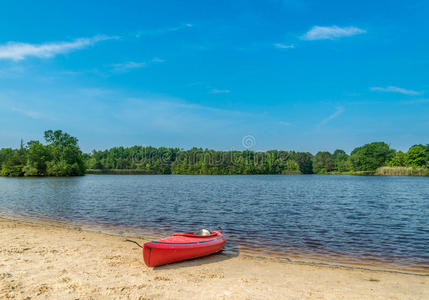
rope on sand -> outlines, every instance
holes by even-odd
[[[124,241],[129,242],[131,242],[136,244],[138,247],[143,248],[142,246],[135,241],[127,239]]]

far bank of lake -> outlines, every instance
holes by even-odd
[[[354,171],[338,172],[340,171],[332,172],[320,173],[316,175],[347,175],[370,176],[429,176],[429,168],[398,167],[381,167],[373,171]],[[131,169],[88,169],[86,172],[87,174],[100,175],[163,175],[152,171],[147,170]],[[305,175],[297,171],[293,172],[289,172],[281,174],[280,175]],[[175,174],[178,175],[211,175],[209,174]],[[222,175],[251,175],[249,174],[219,174]],[[277,175],[279,174],[252,174],[255,175]]]

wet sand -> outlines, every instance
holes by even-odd
[[[142,260],[141,248],[132,243],[126,242],[124,237],[84,231],[61,227],[0,218],[0,298],[33,299],[209,299],[429,299],[429,276],[387,271],[379,271],[366,269],[291,262],[281,262],[267,258],[260,258],[219,254],[204,258],[173,264],[152,269],[145,266]],[[136,239],[141,243],[145,241]]]

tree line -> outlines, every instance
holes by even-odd
[[[117,147],[102,151],[93,151],[89,157],[87,165],[89,169],[123,169],[144,171],[149,174],[300,174],[318,174],[364,172],[373,172],[378,168],[382,166],[409,167],[429,167],[429,145],[416,145],[411,147],[408,152],[396,151],[384,142],[374,142],[354,149],[349,155],[343,150],[338,149],[331,153],[326,151],[315,154],[303,152],[271,150],[266,152],[240,151],[217,151],[199,148],[193,148],[189,150],[184,150],[177,148],[161,148],[134,146],[129,148]]]
[[[429,168],[429,145],[413,145],[407,152],[397,151],[384,142],[374,142],[356,148],[349,154],[339,149],[332,153],[325,151],[319,152],[314,155],[308,152],[303,152],[272,150],[264,152],[244,151],[217,151],[208,149],[196,148],[185,150],[179,148],[151,147],[136,146],[130,147],[114,147],[110,149],[99,151],[95,150],[90,153],[82,153],[79,147],[77,138],[71,136],[59,130],[55,131],[49,130],[44,133],[45,144],[38,141],[31,141],[26,144],[22,143],[19,149],[4,148],[0,150],[0,170],[2,176],[69,176],[84,175],[88,168],[91,172],[98,171],[132,170],[144,174],[206,174],[211,175],[244,174],[326,174],[356,173],[368,174],[383,166],[400,167]]]
[[[22,141],[19,149],[4,148],[0,149],[0,170],[2,176],[10,176],[14,177],[21,176],[77,176],[86,174],[86,166],[83,155],[79,147],[77,138],[71,136],[59,130],[54,131],[49,130],[44,133],[45,144],[38,141],[30,141],[25,144]]]
[[[313,172],[320,174],[335,172],[343,172],[352,171],[357,172],[361,171],[372,172],[382,166],[397,167],[429,168],[429,144],[425,145],[420,144],[410,147],[407,152],[397,151],[389,147],[389,145],[383,142],[374,142],[355,148],[349,156],[343,150],[337,150],[332,154],[328,152],[318,152],[313,158]]]

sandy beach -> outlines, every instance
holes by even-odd
[[[285,262],[281,262],[269,259],[219,254],[204,258],[160,267],[153,269],[146,267],[142,260],[141,249],[134,244],[125,241],[124,237],[7,219],[0,218],[0,299],[181,299],[429,299],[429,277],[427,276],[354,268]]]

